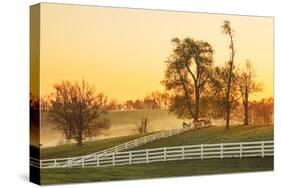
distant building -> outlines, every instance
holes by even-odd
[[[144,109],[158,109],[159,108],[157,102],[154,100],[147,99],[146,101],[145,99],[143,105]]]

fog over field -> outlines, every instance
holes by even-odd
[[[181,128],[182,126],[183,119],[178,119],[176,115],[163,110],[135,110],[133,111],[113,111],[109,113],[105,116],[110,119],[111,123],[111,128],[103,135],[99,135],[91,140],[113,137],[129,135],[136,134],[136,123],[139,123],[143,117],[147,117],[149,119],[148,132],[163,130],[168,129]],[[43,112],[41,119],[41,143],[43,147],[53,146],[58,145],[63,143],[64,136],[61,131],[55,129],[56,125],[50,121],[46,112]]]
[[[90,139],[89,138],[85,141],[107,138],[123,136],[137,134],[136,128],[136,124],[140,122],[142,118],[146,117],[149,119],[148,130],[150,132],[173,129],[178,128],[182,128],[183,121],[190,122],[193,120],[185,119],[180,119],[173,113],[163,110],[143,110],[121,111],[112,111],[107,113],[106,117],[110,119],[112,125],[110,129],[104,134]],[[43,112],[41,119],[41,143],[43,147],[54,146],[59,145],[64,143],[64,134],[60,131],[55,128],[57,126],[53,123],[52,123],[48,117],[47,112]],[[225,121],[221,120],[212,120],[212,124],[216,126],[224,126]],[[241,124],[241,121],[233,121],[232,119],[231,124]]]

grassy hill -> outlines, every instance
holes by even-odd
[[[140,146],[133,149],[142,149],[151,148],[164,147],[185,145],[202,144],[218,143],[235,142],[251,141],[272,140],[274,133],[273,125],[248,125],[250,126],[234,125],[236,126],[231,126],[229,130],[225,130],[225,127],[213,127],[207,128],[188,131],[182,133],[174,136],[163,139],[157,140],[153,142]]]
[[[138,135],[133,135],[120,137],[105,139],[88,142],[85,142],[82,146],[78,146],[75,144],[68,144],[52,147],[41,148],[40,151],[41,155],[41,159],[59,158],[64,157],[71,157],[84,155],[89,154],[105,149],[118,145],[123,143],[146,135],[147,134],[136,134]]]
[[[157,140],[138,147],[133,149],[142,149],[149,148],[162,147],[198,144],[229,142],[251,141],[268,140],[273,140],[273,125],[251,125],[249,126],[231,126],[230,130],[226,131],[224,127],[213,127],[202,129],[193,130],[189,131],[163,139]],[[67,157],[84,155],[88,154],[108,148],[125,142],[131,140],[138,138],[145,135],[132,135],[134,136],[129,136],[113,138],[109,139],[98,140],[90,142],[86,142],[82,147],[79,147],[74,144],[64,145],[53,147],[45,148],[41,148],[41,159],[54,158]]]

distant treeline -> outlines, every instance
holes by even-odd
[[[126,102],[120,102],[116,99],[112,99],[108,101],[108,110],[111,111],[128,111],[132,110],[151,109],[160,109],[167,110],[169,109],[170,97],[169,93],[165,92],[156,91],[146,95],[143,99],[129,100],[124,101]],[[49,110],[51,107],[51,100],[52,96],[46,96],[41,99],[41,109],[44,110]]]
[[[109,101],[108,111],[127,111],[136,110],[155,109],[170,110],[172,101],[175,96],[165,92],[156,91],[149,94],[142,99],[128,100],[124,102],[120,102],[115,99]],[[274,100],[271,96],[271,98],[249,101],[249,124],[269,124],[273,123],[274,119],[273,114]],[[225,111],[218,112],[216,108],[210,106],[214,105],[211,97],[203,97],[201,104],[201,108],[200,114],[207,118],[212,118],[217,119],[221,118],[225,119]],[[233,110],[233,115],[232,119],[239,120],[239,121],[243,120],[244,114],[244,110],[242,102],[236,102],[235,106]],[[50,100],[51,98],[50,96],[41,98],[41,103],[40,107],[42,111],[46,111],[50,110],[51,106]],[[38,97],[32,96],[30,100],[31,102],[31,109],[32,115],[39,107],[39,101]]]

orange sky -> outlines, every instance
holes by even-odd
[[[204,40],[210,43],[215,50],[214,59],[214,65],[223,64],[229,57],[227,38],[221,32],[220,26],[225,19],[230,21],[235,31],[235,44],[237,49],[236,64],[243,64],[247,58],[252,60],[257,72],[257,79],[263,83],[264,91],[257,94],[255,98],[269,97],[273,96],[273,18],[236,16],[208,14],[164,11],[156,11],[136,9],[110,8],[87,6],[52,4],[43,3],[41,9],[41,55],[40,59],[41,65],[41,92],[43,96],[53,92],[53,85],[62,80],[80,80],[84,79],[95,85],[98,91],[102,91],[111,98],[115,98],[119,100],[142,98],[149,92],[164,89],[160,82],[164,77],[165,62],[171,51],[172,46],[170,41],[174,37],[191,37],[198,40]]]

